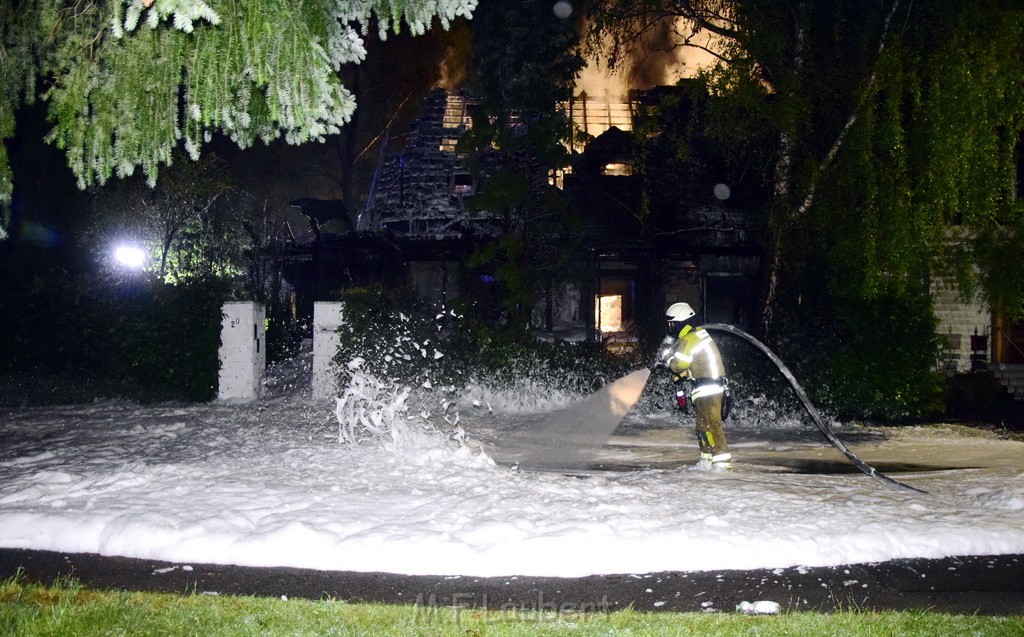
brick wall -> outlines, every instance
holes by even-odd
[[[699,315],[701,310],[701,298],[700,273],[696,262],[667,259],[661,265],[664,299],[664,309],[675,302],[687,302]],[[660,310],[657,315],[662,316]]]

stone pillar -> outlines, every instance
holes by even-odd
[[[323,400],[336,397],[338,392],[337,381],[337,368],[333,359],[337,353],[340,345],[340,336],[336,330],[343,322],[343,304],[339,302],[314,302],[312,396],[314,400]]]
[[[938,321],[937,334],[943,342],[944,356],[943,364],[944,370],[950,373],[970,371],[972,367],[971,335],[987,336],[991,333],[992,317],[988,305],[980,298],[965,300],[961,297],[953,281],[939,277],[934,277],[931,283],[931,292]],[[988,352],[984,354],[987,363]]]
[[[222,312],[221,344],[219,350],[220,366],[218,388],[218,400],[227,401],[251,401],[257,399],[262,393],[262,381],[266,365],[265,336],[265,309],[263,305],[255,302],[228,302],[223,305]]]

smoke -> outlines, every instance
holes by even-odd
[[[587,64],[576,84],[576,94],[584,91],[591,96],[625,100],[630,90],[647,90],[656,86],[673,85],[680,79],[694,76],[701,70],[714,64],[716,59],[711,53],[692,46],[682,46],[683,35],[689,32],[685,22],[678,18],[669,18],[664,20],[648,33],[644,39],[625,52],[624,60],[611,70],[603,58],[597,51],[589,51]],[[710,33],[706,32],[698,38],[694,38],[693,43],[714,50],[715,44]],[[605,50],[610,42],[605,41]]]
[[[464,51],[455,46],[446,46],[439,67],[439,77],[432,88],[440,88],[450,92],[460,89],[466,82],[467,76],[466,60]]]

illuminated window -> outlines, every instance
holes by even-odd
[[[604,165],[601,170],[601,173],[606,176],[631,176],[633,173],[633,167],[631,163],[626,163],[614,162]]]
[[[622,330],[622,295],[595,296],[595,306],[596,326],[602,333],[617,332]]]
[[[475,193],[475,186],[471,175],[466,173],[459,173],[454,175],[453,179],[452,190],[454,194],[467,196]]]
[[[548,184],[562,190],[564,190],[564,184],[565,176],[572,173],[571,167],[565,167],[563,168],[558,168],[549,170],[548,177]]]
[[[478,100],[471,100],[457,94],[448,94],[445,111],[443,116],[442,125],[445,133],[441,141],[439,149],[444,152],[454,152],[459,139],[463,133],[472,128],[472,118],[469,111],[470,107],[478,103]]]

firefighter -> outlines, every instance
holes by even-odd
[[[723,429],[723,421],[728,415],[728,410],[731,405],[724,364],[718,348],[706,330],[693,324],[695,313],[688,303],[681,302],[670,305],[666,311],[669,333],[659,350],[656,366],[665,367],[672,373],[672,380],[676,390],[677,405],[681,409],[687,409],[688,402],[692,402],[696,417],[696,430],[700,451],[699,468],[718,470],[732,470],[732,458]]]

